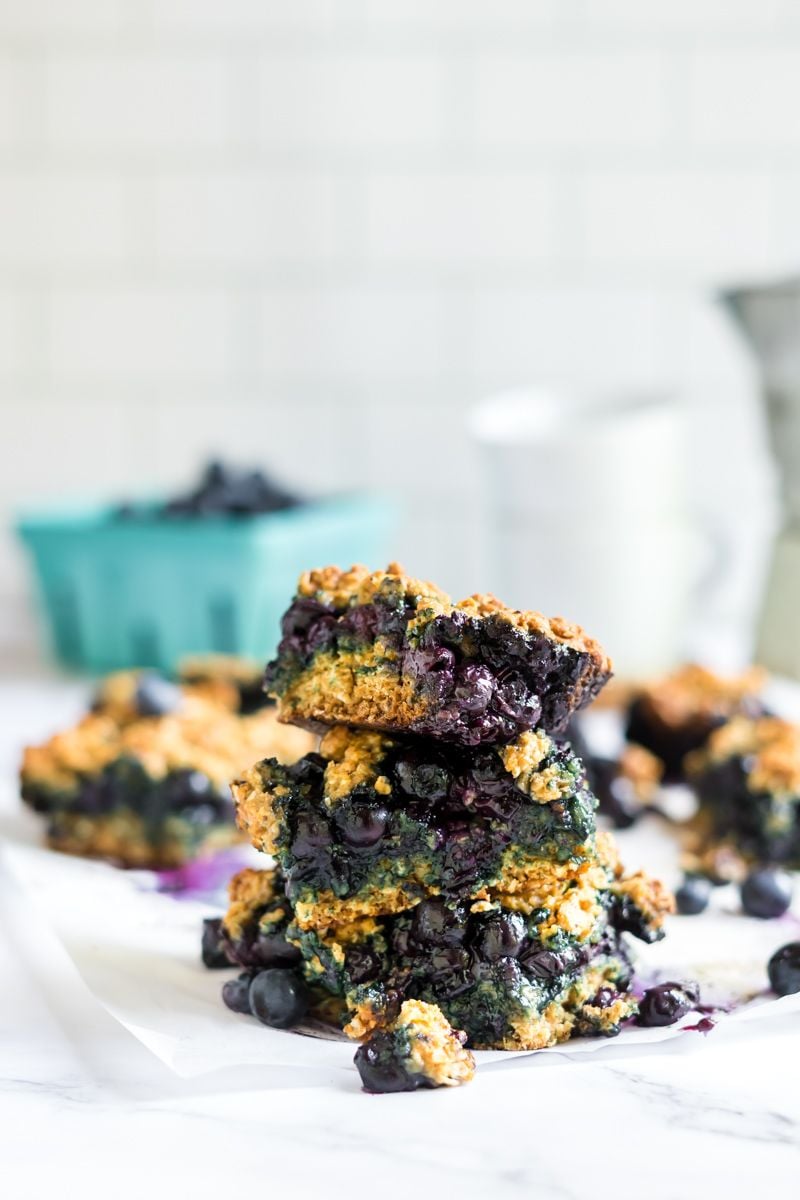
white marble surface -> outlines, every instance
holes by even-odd
[[[484,1066],[473,1084],[460,1090],[380,1097],[362,1095],[356,1075],[336,1072],[324,1088],[300,1071],[270,1072],[268,1086],[257,1068],[181,1081],[96,1002],[44,921],[32,912],[10,876],[0,879],[0,1194],[6,1200],[49,1195],[225,1197],[259,1187],[266,1194],[325,1197],[373,1192],[386,1197],[420,1195],[571,1198],[634,1196],[681,1198],[749,1197],[766,1187],[775,1196],[797,1195],[800,1174],[800,1019],[796,1016],[712,1033],[633,1052],[613,1047],[573,1061],[565,1053],[541,1056],[522,1073],[502,1061]],[[23,738],[40,736],[79,703],[74,687],[47,688],[39,684],[0,687],[1,768],[10,776]],[[6,829],[13,815],[14,791],[10,785],[1,798]]]

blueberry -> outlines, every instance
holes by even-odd
[[[505,957],[516,957],[521,949],[526,930],[524,920],[519,914],[510,912],[501,914],[493,914],[483,922],[473,943],[478,957],[491,963]]]
[[[249,992],[251,980],[250,974],[246,973],[240,975],[235,979],[226,981],[222,988],[222,999],[226,1006],[233,1011],[242,1014],[250,1014]]]
[[[688,1012],[696,1001],[696,993],[690,995],[684,985],[673,982],[667,982],[646,990],[639,1004],[639,1012],[637,1018],[637,1025],[648,1027],[659,1027],[673,1024]]]
[[[553,951],[539,949],[529,951],[521,957],[520,963],[525,974],[532,979],[546,981],[552,980],[567,970],[571,963],[566,961],[565,955],[560,954]],[[572,956],[569,951],[565,951],[566,955]]]
[[[362,946],[356,946],[347,949],[346,958],[346,971],[351,985],[357,985],[376,978],[380,971],[381,963],[379,955],[374,951]]]
[[[473,714],[481,714],[485,712],[491,701],[495,686],[495,678],[489,668],[482,665],[466,664],[457,672],[454,694],[459,706],[463,710]]]
[[[783,946],[774,953],[768,962],[768,972],[771,989],[779,996],[800,993],[800,942],[793,942]]]
[[[208,969],[218,969],[232,966],[230,960],[225,952],[225,943],[222,928],[222,922],[220,918],[208,918],[203,920],[203,928],[201,948],[202,961]]]
[[[791,904],[793,889],[792,879],[787,872],[760,868],[751,872],[742,884],[740,889],[742,906],[745,912],[752,916],[764,919],[776,918],[784,914]]]
[[[418,763],[408,759],[401,759],[395,764],[394,773],[403,792],[408,796],[433,801],[444,799],[448,793],[450,778],[448,771],[436,763],[428,762]]]
[[[613,988],[609,987],[602,987],[589,1002],[591,1007],[605,1008],[611,1006],[619,997],[620,993]]]
[[[251,957],[262,967],[284,967],[293,966],[300,962],[302,956],[298,947],[286,941],[285,937],[279,933],[269,933],[260,931],[253,944],[251,951]]]
[[[336,807],[335,820],[344,840],[351,845],[357,847],[367,847],[375,845],[384,836],[389,820],[389,813],[385,807],[365,802],[354,802]]]
[[[680,887],[676,890],[675,895],[677,910],[681,915],[696,915],[704,911],[708,905],[712,888],[710,881],[703,876],[689,875],[684,880]]]
[[[183,694],[180,688],[155,672],[145,672],[139,677],[134,697],[135,707],[141,716],[163,716],[177,711],[183,703]]]
[[[327,820],[320,814],[312,811],[298,815],[296,820],[293,840],[291,846],[291,852],[296,857],[303,857],[314,854],[316,850],[329,846],[332,841],[332,834]]]
[[[249,1004],[251,1013],[265,1024],[277,1028],[287,1029],[297,1024],[306,1013],[309,1001],[308,993],[305,985],[296,973],[290,970],[278,968],[271,968],[260,972],[254,977],[249,987]]]
[[[450,908],[440,897],[420,902],[413,911],[412,918],[411,936],[415,942],[437,947],[444,946],[458,946],[463,942],[466,932],[465,915],[462,907]]]

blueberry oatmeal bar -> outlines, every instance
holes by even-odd
[[[115,677],[95,702],[95,709],[69,730],[57,734],[41,745],[25,748],[21,770],[22,800],[47,819],[47,842],[52,848],[78,855],[102,858],[124,866],[168,869],[239,841],[229,789],[230,778],[266,749],[291,760],[309,749],[309,734],[281,726],[271,708],[244,717],[182,691],[151,673],[127,673]]]
[[[551,732],[565,728],[571,713],[589,702],[610,676],[612,665],[600,646],[577,626],[557,617],[550,620],[538,613],[510,610],[490,595],[475,595],[456,604],[436,586],[406,576],[396,563],[385,571],[371,573],[361,565],[344,572],[332,566],[302,575],[296,596],[284,617],[277,658],[266,667],[266,687],[277,697],[282,720],[315,729],[339,723],[400,733],[412,733],[469,746],[508,741],[535,727]]]
[[[594,798],[587,787],[582,767],[567,745],[542,732],[524,732],[514,743],[474,749],[336,726],[324,736],[319,751],[288,766],[270,758],[255,765],[232,785],[239,825],[258,849],[275,856],[285,874],[287,894],[301,924],[320,924],[408,909],[428,895],[473,896],[494,889],[522,888],[529,881],[562,869],[574,877],[594,855]]]
[[[754,667],[734,677],[725,677],[697,664],[686,664],[672,673],[637,690],[628,708],[626,730],[627,739],[644,747],[663,761],[665,781],[673,782],[684,778],[684,760],[687,754],[702,747],[714,730],[736,715],[758,716],[764,711],[760,696],[765,680],[764,671]]]
[[[632,967],[623,933],[630,932],[647,942],[659,939],[670,902],[661,885],[641,874],[626,878],[614,862],[588,896],[570,906],[538,893],[514,894],[497,900],[451,901],[435,896],[391,917],[362,917],[323,929],[301,929],[286,895],[279,870],[247,870],[236,875],[230,885],[230,907],[218,926],[228,961],[241,969],[239,983],[248,987],[262,971],[278,968],[295,972],[308,990],[310,1013],[344,1025],[347,1034],[361,1041],[394,1022],[402,1004],[411,999],[438,1006],[448,1024],[464,1032],[466,1043],[474,1048],[539,1049],[577,1035],[615,1035],[621,1023],[636,1013],[636,1002],[629,991]]]
[[[687,866],[719,878],[739,878],[751,863],[800,865],[800,726],[775,717],[747,718],[740,715],[711,734],[705,747],[689,756],[687,765],[698,799],[699,811],[691,826]]]
[[[674,900],[659,883],[640,873],[626,876],[609,835],[595,831],[595,800],[579,757],[558,732],[610,675],[610,663],[599,646],[574,626],[533,613],[512,613],[488,596],[454,604],[435,587],[410,579],[394,566],[384,573],[328,568],[305,575],[285,619],[278,658],[267,667],[267,686],[277,695],[282,719],[325,732],[319,750],[288,766],[264,757],[232,783],[239,825],[257,848],[273,856],[278,867],[234,876],[227,914],[204,929],[203,957],[207,965],[234,964],[241,973],[222,988],[226,1006],[282,1029],[310,1018],[332,1022],[362,1044],[355,1060],[367,1090],[388,1091],[462,1083],[473,1074],[468,1049],[536,1050],[581,1035],[613,1036],[637,1012],[627,935],[651,942],[660,937]]]

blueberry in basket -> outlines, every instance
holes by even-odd
[[[143,516],[200,518],[212,516],[247,516],[279,511],[297,506],[303,501],[260,470],[237,468],[219,461],[212,461],[205,468],[197,485],[188,491],[172,497],[154,509],[126,502],[117,507],[115,515],[120,520],[134,520]]]

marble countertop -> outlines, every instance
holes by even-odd
[[[177,1078],[97,1002],[46,923],[31,912],[12,877],[0,873],[0,1193],[8,1200],[39,1199],[56,1189],[85,1196],[228,1197],[258,1187],[292,1197],[361,1194],[374,1190],[383,1197],[443,1194],[459,1198],[532,1196],[576,1200],[634,1195],[675,1198],[750,1197],[766,1185],[774,1195],[795,1195],[800,1171],[800,1027],[797,1016],[690,1036],[642,1050],[613,1046],[575,1060],[560,1052],[538,1057],[524,1073],[501,1061],[484,1065],[470,1087],[448,1091],[373,1097],[360,1093],[357,1075],[332,1074],[329,1087],[311,1086],[302,1071],[271,1072],[268,1086],[257,1071],[227,1071],[191,1080]],[[8,829],[16,806],[12,777],[22,740],[43,735],[79,705],[79,688],[38,683],[0,685],[0,764],[9,782],[0,799],[0,816]]]

